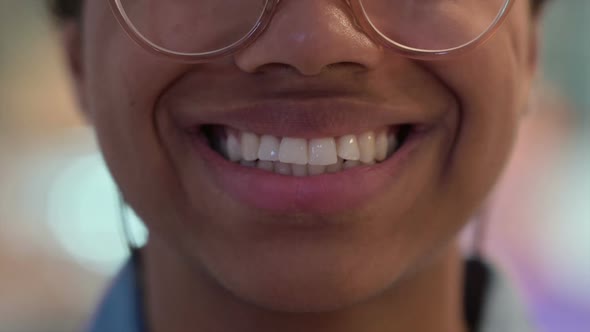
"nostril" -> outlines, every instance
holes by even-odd
[[[314,68],[310,66],[303,68],[284,63],[270,63],[257,67],[251,74],[283,74],[292,75],[294,74],[299,75],[310,76],[328,72],[332,73],[339,72],[353,74],[365,72],[367,71],[367,67],[362,64],[354,62],[340,62],[338,63],[331,63],[322,67]]]
[[[363,72],[367,71],[367,67],[360,63],[354,62],[342,62],[338,63],[328,64],[325,68],[326,71],[338,72],[339,71],[353,73]]]
[[[293,66],[288,64],[275,62],[276,63],[272,63],[264,64],[256,68],[255,69],[252,73],[257,73],[264,74],[271,73],[288,74],[299,73],[299,71]]]

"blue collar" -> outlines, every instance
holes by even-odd
[[[126,264],[115,279],[111,287],[102,302],[95,316],[88,332],[148,332],[143,325],[144,319],[142,311],[142,297],[137,280],[136,269],[136,259],[131,259]]]

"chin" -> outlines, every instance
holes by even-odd
[[[405,270],[401,261],[396,262],[389,256],[376,254],[368,256],[362,253],[350,256],[340,256],[336,259],[327,255],[311,257],[303,250],[296,253],[276,250],[273,257],[260,257],[233,262],[226,260],[224,267],[220,264],[208,267],[215,280],[239,300],[270,311],[297,313],[313,312],[317,313],[341,310],[369,300],[393,286]],[[374,257],[373,261],[365,257]]]
[[[341,277],[332,279],[320,276],[310,277],[311,282],[290,278],[282,279],[278,278],[270,285],[267,280],[254,281],[254,285],[249,285],[233,290],[234,295],[245,301],[267,310],[294,313],[315,313],[336,311],[344,309],[366,301],[380,292],[384,285],[376,281],[369,282],[360,280],[349,280],[343,281]]]

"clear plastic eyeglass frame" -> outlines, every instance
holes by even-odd
[[[114,15],[121,26],[133,41],[151,53],[167,58],[173,61],[192,63],[206,62],[235,53],[247,47],[252,43],[263,33],[270,23],[282,0],[267,0],[264,9],[255,25],[244,37],[230,45],[214,51],[199,53],[186,53],[173,51],[159,46],[148,39],[135,27],[126,13],[120,0],[108,0]],[[507,0],[494,20],[488,28],[472,40],[462,45],[448,49],[432,50],[421,49],[409,47],[392,40],[377,30],[371,22],[366,13],[360,0],[343,0],[351,9],[356,23],[372,40],[386,48],[405,57],[421,60],[439,60],[463,54],[472,50],[486,42],[498,29],[506,18],[516,0]]]

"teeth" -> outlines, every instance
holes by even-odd
[[[399,147],[399,143],[395,135],[394,134],[390,134],[387,138],[388,139],[387,150],[387,156],[391,156],[397,149]]]
[[[311,139],[309,142],[309,165],[317,165],[324,166],[334,164],[338,161],[337,160],[336,144],[334,138],[323,138],[319,139]]]
[[[312,164],[308,165],[308,174],[311,175],[318,175],[323,174],[326,172],[327,166],[319,165],[310,165]]]
[[[273,171],[274,169],[274,165],[272,161],[259,160],[257,164],[257,167],[260,169],[268,171]]]
[[[248,132],[244,132],[241,137],[241,141],[242,155],[243,159],[249,161],[254,161],[258,159],[258,153],[260,141],[258,135]]]
[[[240,132],[231,128],[225,128],[226,134],[219,139],[218,144],[213,144],[214,148],[227,159],[247,167],[252,167],[279,174],[298,176],[318,175],[326,173],[334,173],[354,167],[373,164],[384,161],[396,151],[400,145],[395,134],[387,129],[366,132],[359,135],[346,135],[336,138],[331,137],[310,139],[287,137],[281,138],[270,135],[260,135],[250,132]]]
[[[339,158],[337,163],[330,165],[326,167],[326,172],[329,173],[335,173],[340,172],[343,168],[343,159]]]
[[[226,147],[227,155],[228,159],[234,162],[240,161],[242,158],[242,151],[240,143],[236,135],[232,132],[228,132],[227,137],[226,143]]]
[[[298,138],[292,138],[286,137],[281,140],[279,154],[279,160],[284,163],[289,163],[293,164],[304,165],[308,163],[308,145],[306,139]]]
[[[268,161],[279,161],[279,154],[280,142],[278,138],[274,136],[268,135],[263,135],[260,140],[260,145],[258,151],[258,159]]]
[[[348,169],[362,165],[360,161],[352,160],[346,160],[343,164],[343,169]]]
[[[370,163],[374,162],[375,158],[375,134],[371,131],[358,136],[358,142],[360,153],[360,161],[364,163]]]
[[[274,165],[274,169],[275,173],[281,174],[284,175],[291,175],[292,173],[292,168],[290,164],[278,162],[275,162]]]
[[[360,153],[358,144],[357,139],[355,135],[348,135],[338,138],[338,157],[348,160],[360,160]]]
[[[375,159],[378,161],[382,161],[386,159],[388,152],[388,142],[387,131],[383,130],[377,134],[375,141]]]
[[[240,164],[243,166],[248,167],[257,167],[257,162],[255,161],[251,161],[243,160],[241,162],[240,160]]]
[[[308,172],[308,166],[306,165],[302,165],[295,164],[291,165],[293,175],[298,177],[302,177],[307,176]]]

